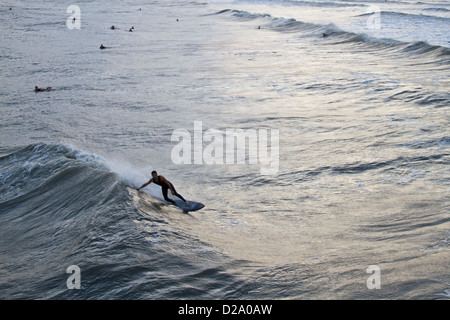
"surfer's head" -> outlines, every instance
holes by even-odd
[[[157,177],[157,173],[154,169],[151,173],[152,177]]]

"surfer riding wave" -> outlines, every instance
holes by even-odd
[[[165,200],[172,203],[174,205],[175,205],[175,201],[169,198],[168,197],[168,189],[170,189],[172,194],[172,195],[176,196],[185,202],[185,203],[188,207],[189,205],[188,201],[184,199],[181,195],[177,193],[172,183],[165,178],[164,176],[158,175],[156,171],[152,171],[152,178],[146,183],[141,186],[141,187],[137,188],[138,191],[153,182],[154,183],[160,186],[161,186],[163,195]]]

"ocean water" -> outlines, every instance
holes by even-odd
[[[450,3],[444,0],[402,1],[337,0],[271,1],[77,1],[78,11],[67,10],[71,4],[46,1],[4,1],[0,7],[0,299],[448,299],[450,290],[449,263],[450,121]],[[262,157],[252,162],[250,138],[244,155],[226,162],[225,148],[215,148],[215,164],[204,160],[210,143],[206,133],[216,133],[215,143],[229,130],[271,134],[266,150],[277,161],[273,171],[264,173]],[[161,200],[158,187],[151,185],[139,193],[134,189],[147,181],[154,169],[171,181],[185,198],[205,203],[203,210],[186,214]],[[173,153],[181,143],[175,132],[185,132],[192,140],[191,161],[177,162]],[[80,288],[70,289],[71,266],[78,266]],[[34,93],[34,86],[52,87],[52,91]],[[196,162],[196,148],[200,148],[203,158]],[[200,136],[200,146],[194,140]]]

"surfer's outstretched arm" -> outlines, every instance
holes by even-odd
[[[141,189],[145,187],[151,183],[153,182],[153,178],[151,178],[148,182],[144,184],[140,187],[135,190],[139,190],[138,191]]]

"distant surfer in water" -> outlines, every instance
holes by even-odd
[[[169,198],[167,194],[169,188],[171,191],[171,193],[179,198],[184,201],[187,206],[189,206],[189,204],[181,195],[177,193],[172,183],[167,180],[164,176],[158,176],[157,172],[156,171],[152,171],[152,177],[148,182],[144,184],[139,188],[137,189],[138,191],[153,182],[154,183],[160,186],[161,186],[163,195],[165,200],[175,205],[175,201]]]

